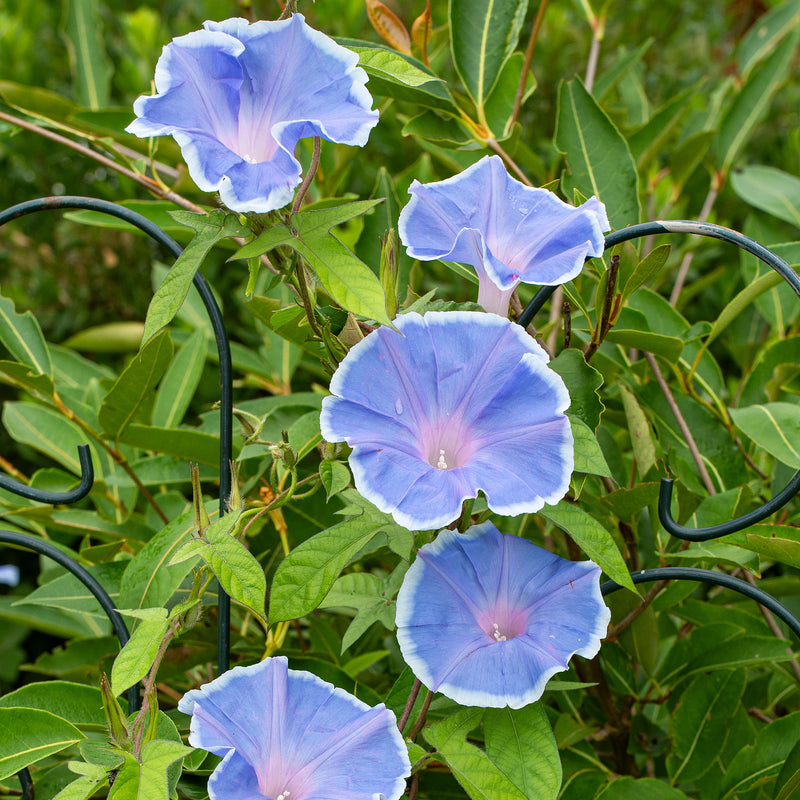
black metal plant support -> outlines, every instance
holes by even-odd
[[[605,250],[627,241],[648,236],[669,233],[694,234],[723,240],[751,253],[779,274],[800,298],[800,278],[786,261],[758,242],[736,231],[710,223],[681,220],[669,221],[661,220],[632,225],[605,236]],[[757,509],[717,525],[694,529],[679,524],[672,516],[671,507],[674,479],[662,478],[660,485],[658,504],[659,521],[672,536],[691,541],[706,541],[740,531],[774,514],[800,491],[800,470],[783,489]],[[800,620],[772,596],[744,581],[725,574],[705,569],[676,567],[663,567],[630,573],[634,584],[662,580],[690,580],[729,588],[755,600],[776,615],[800,638]],[[518,323],[526,327],[555,290],[556,286],[545,286],[540,289],[518,317]],[[622,587],[613,581],[602,584],[601,591],[605,595],[615,592]]]
[[[224,515],[231,488],[232,435],[232,368],[229,340],[220,309],[205,278],[197,271],[193,281],[210,319],[217,346],[220,376],[220,515]],[[13,206],[0,213],[0,227],[15,219],[44,210],[74,209],[97,211],[123,220],[135,226],[163,246],[176,259],[183,249],[159,227],[143,216],[120,205],[98,199],[74,196],[62,196],[37,199]],[[109,618],[122,647],[128,640],[129,631],[112,600],[104,589],[81,564],[36,536],[0,530],[0,541],[35,551],[50,557],[79,579],[93,594]],[[0,487],[25,498],[52,505],[72,503],[85,497],[93,486],[94,474],[89,445],[80,445],[78,449],[82,477],[78,487],[68,492],[48,492],[30,487],[6,476],[0,476]],[[230,599],[220,586],[218,596],[218,670],[220,674],[229,669],[230,637]],[[26,767],[18,773],[23,797],[27,800],[33,799],[33,785]],[[129,711],[133,712],[139,708],[139,688],[135,686],[128,690]]]

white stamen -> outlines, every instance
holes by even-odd
[[[497,623],[493,623],[493,628],[494,630],[493,635],[496,641],[507,641],[507,637],[499,632],[499,626]]]
[[[439,458],[437,464],[437,468],[443,470],[447,470],[448,466],[445,459],[445,450],[440,448],[439,454]]]
[[[278,800],[285,800],[290,796],[290,792],[287,790],[283,792],[275,799]]]
[[[249,154],[246,153],[242,155],[243,160],[244,160],[249,163],[258,163],[256,159]],[[282,800],[282,798],[278,798],[278,800]]]

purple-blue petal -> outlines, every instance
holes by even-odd
[[[177,38],[165,47],[156,69],[157,96],[139,98],[133,107],[138,117],[126,130],[140,136],[173,135],[183,151],[191,175],[200,188],[207,191],[218,190],[224,203],[234,210],[266,213],[289,202],[300,180],[301,166],[293,154],[299,139],[314,136],[341,143],[363,146],[379,116],[371,109],[372,99],[366,88],[366,73],[357,66],[358,56],[307,25],[299,13],[284,21],[249,23],[241,18],[203,24],[205,29]]]
[[[423,546],[405,577],[397,599],[397,634],[403,657],[423,684],[465,705],[519,708],[539,698],[549,677],[566,669],[568,660],[576,653],[590,658],[597,653],[610,617],[599,590],[600,569],[591,562],[569,562],[521,538],[502,534],[488,521],[461,534],[443,529],[432,544]]]
[[[248,800],[252,797],[276,797],[287,791],[293,800],[317,800],[325,795],[332,800],[372,800],[380,793],[393,800],[401,796],[410,770],[406,749],[393,714],[382,705],[373,708],[309,673],[287,669],[286,658],[271,658],[250,667],[237,667],[198,690],[189,691],[179,703],[179,709],[192,715],[189,743],[225,757],[209,784],[212,800]],[[255,786],[261,794],[253,794]]]
[[[602,255],[604,247],[603,232],[610,228],[604,206],[594,197],[577,208],[563,202],[549,191],[524,185],[510,176],[498,156],[486,156],[457,176],[427,185],[414,181],[409,190],[412,198],[399,217],[399,234],[410,256],[422,260],[445,259],[473,265],[482,283],[487,278],[502,292],[510,292],[520,281],[540,285],[556,285],[572,279],[579,273],[586,257]]]
[[[348,353],[331,380],[331,396],[323,400],[320,422],[322,434],[329,441],[346,441],[353,449],[350,460],[357,489],[380,509],[393,515],[398,523],[413,530],[442,527],[458,517],[462,502],[483,490],[491,509],[510,514],[538,511],[545,502],[555,503],[567,490],[573,466],[571,429],[564,413],[570,400],[561,378],[547,367],[545,352],[521,327],[495,315],[467,312],[428,312],[424,317],[410,312],[395,319],[396,331],[385,327],[371,333]]]

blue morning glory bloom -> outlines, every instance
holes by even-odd
[[[302,15],[294,14],[289,20],[249,22],[240,18],[204,23],[205,28],[176,38],[164,48],[155,70],[156,96],[138,98],[133,107],[138,118],[125,130],[141,137],[172,135],[179,144],[193,180],[203,191],[219,191],[223,204],[236,211],[267,212],[287,205],[300,181],[301,165],[293,154],[299,138],[319,136],[330,141],[363,146],[379,118],[365,85],[367,76],[357,65],[358,56],[306,24]]]
[[[348,693],[307,672],[288,669],[286,657],[272,657],[250,667],[236,667],[201,688],[189,691],[179,702],[178,709],[191,716],[189,744],[224,757],[209,779],[208,788],[210,800],[396,800],[401,797],[411,768],[405,743],[396,726],[395,715],[382,704],[372,708]]]
[[[550,676],[567,668],[567,663],[574,653],[590,658],[597,654],[611,616],[599,591],[600,568],[591,561],[571,562],[516,536],[502,534],[488,521],[460,533],[443,529],[432,543],[421,547],[405,578],[397,598],[397,636],[404,659],[423,684],[461,704],[471,706],[520,708],[539,699]]]
[[[0,584],[4,584],[13,587],[17,586],[19,584],[20,576],[20,571],[18,566],[14,565],[2,565],[0,568]]]
[[[399,233],[410,257],[422,260],[442,259],[473,265],[479,277],[479,302],[485,310],[507,316],[510,295],[520,282],[542,285],[554,285],[567,282],[579,274],[587,256],[600,256],[604,249],[604,232],[610,228],[604,205],[593,197],[576,208],[564,202],[548,190],[526,186],[509,175],[499,156],[486,156],[455,177],[423,185],[415,180],[408,191],[413,197],[400,214]]]
[[[331,379],[331,396],[323,399],[320,423],[323,437],[330,442],[346,441],[353,449],[349,459],[357,489],[363,496],[410,531],[442,527],[458,518],[463,501],[483,490],[490,508],[505,516],[537,511],[546,503],[555,504],[567,491],[573,467],[573,441],[569,421],[564,413],[571,401],[562,379],[548,367],[546,352],[519,326],[497,315],[475,312],[403,313],[394,322],[397,332],[385,326],[374,331],[351,349]]]

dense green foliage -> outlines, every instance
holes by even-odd
[[[40,489],[67,490],[78,482],[77,444],[89,442],[97,476],[91,494],[75,506],[46,506],[0,490],[2,528],[39,535],[75,557],[106,587],[136,633],[123,653],[92,596],[62,569],[21,550],[3,548],[1,562],[22,565],[23,582],[0,597],[0,796],[16,787],[14,772],[30,765],[38,799],[202,797],[216,758],[183,747],[189,723],[174,707],[182,693],[213,677],[217,643],[216,577],[233,597],[232,662],[248,663],[276,653],[363,699],[402,712],[413,684],[394,637],[394,598],[415,550],[434,532],[411,534],[357,495],[342,447],[321,442],[318,410],[334,367],[364,332],[403,309],[475,308],[473,271],[457,264],[411,261],[394,235],[410,182],[449,178],[488,153],[499,152],[535,186],[548,186],[570,203],[597,194],[616,229],[649,219],[707,219],[753,236],[794,265],[800,264],[800,90],[797,80],[800,2],[589,3],[546,1],[528,75],[522,66],[539,8],[522,0],[498,2],[485,39],[473,37],[490,4],[474,0],[432,0],[428,31],[422,1],[393,5],[400,21],[381,39],[361,0],[299,2],[308,22],[357,50],[381,119],[363,150],[322,142],[321,162],[301,210],[247,219],[225,211],[192,184],[174,141],[125,135],[135,97],[149,92],[156,59],[170,38],[235,15],[277,19],[277,4],[227,0],[139,4],[128,0],[64,0],[59,21],[46,0],[8,0],[0,9],[0,207],[47,194],[89,195],[128,204],[190,247],[170,272],[166,254],[130,227],[94,212],[40,213],[0,228],[3,470]],[[660,477],[677,477],[674,516],[690,528],[714,524],[756,509],[800,468],[800,301],[753,257],[717,240],[674,235],[629,242],[594,260],[532,323],[571,393],[577,466],[567,498],[535,515],[492,519],[500,527],[575,560],[590,555],[616,582],[627,583],[627,572],[664,565],[708,567],[754,581],[800,615],[800,508],[794,499],[775,517],[714,542],[683,544],[662,530],[656,508]],[[800,672],[789,630],[738,594],[677,581],[622,590],[611,597],[612,629],[598,656],[555,678],[540,702],[522,709],[466,709],[437,694],[409,745],[419,799],[790,800],[800,785]],[[240,501],[219,520],[219,368],[209,322],[189,282],[199,267],[218,293],[232,342],[236,426],[234,452]],[[104,673],[116,697],[144,678],[153,715],[136,717],[131,741],[120,709],[99,688]],[[306,138],[296,154],[308,167],[313,143]],[[404,30],[415,33],[408,54],[399,52]],[[126,777],[109,790],[108,769]],[[421,692],[405,733],[420,714]],[[535,289],[522,285],[523,307]]]

